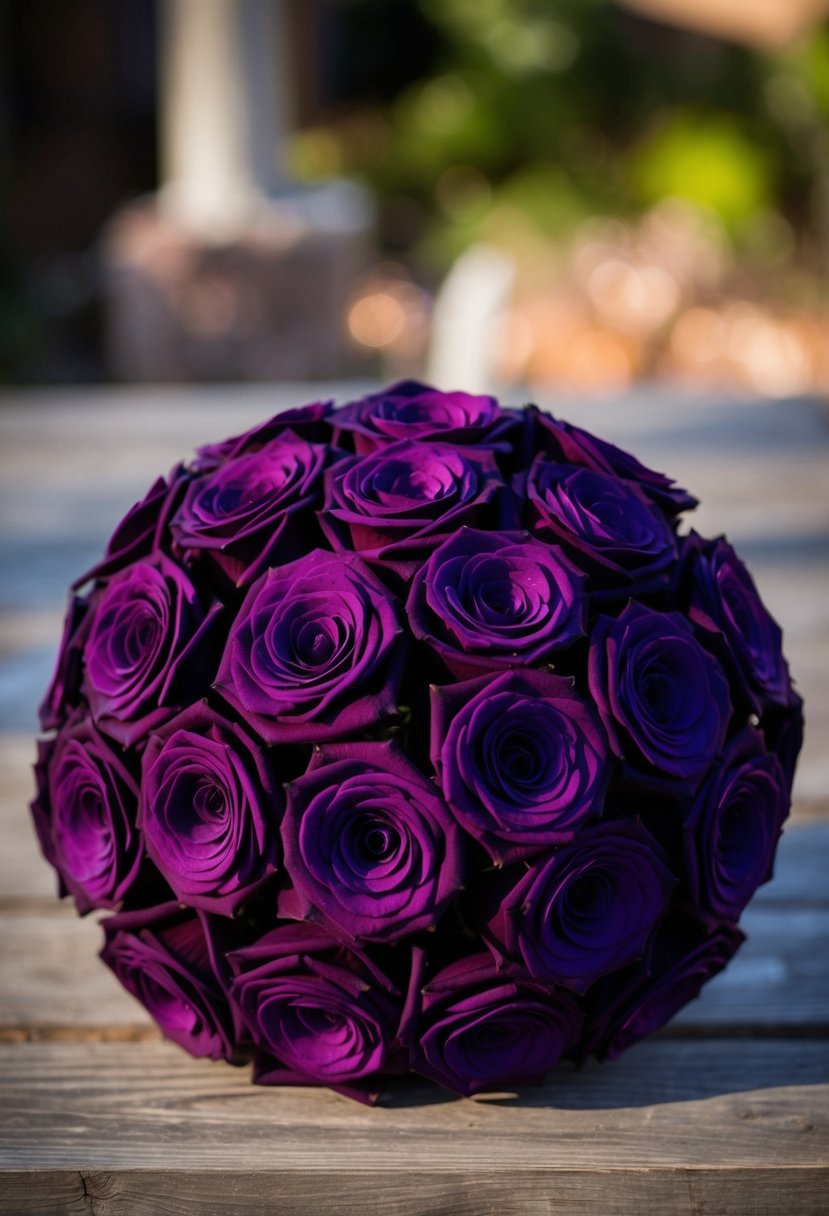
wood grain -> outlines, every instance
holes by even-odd
[[[829,1156],[829,1087],[816,1083],[829,1069],[828,1044],[755,1041],[643,1042],[612,1066],[560,1067],[544,1087],[491,1099],[460,1099],[421,1083],[397,1082],[381,1108],[367,1109],[323,1089],[251,1087],[246,1069],[190,1059],[172,1044],[55,1043],[0,1045],[4,1100],[0,1121],[0,1165],[4,1168],[183,1168],[187,1170],[310,1170],[346,1172],[366,1166],[376,1173],[429,1169],[450,1173],[473,1169],[646,1169],[662,1167],[812,1167]]]

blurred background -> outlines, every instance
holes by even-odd
[[[41,384],[428,377],[446,386],[616,391],[645,380],[778,398],[829,390],[829,0],[91,0],[1,0],[0,5],[0,383]]]

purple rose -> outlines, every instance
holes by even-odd
[[[782,632],[762,602],[748,570],[725,539],[705,541],[693,532],[685,544],[686,567],[690,576],[689,617],[704,629],[716,631],[723,635],[738,688],[751,707],[761,714],[767,706],[788,707],[797,703],[799,698],[793,689],[782,650]]]
[[[717,660],[700,645],[686,619],[678,613],[660,613],[631,601],[617,618],[599,617],[593,629],[589,661],[589,684],[616,754],[630,761],[642,781],[675,778],[696,785],[723,745],[731,714],[727,680]]]
[[[504,527],[514,520],[509,494],[491,452],[458,448],[449,444],[401,441],[390,445],[369,456],[344,460],[326,474],[325,507],[319,519],[330,542],[337,551],[355,550],[367,561],[383,565],[407,579],[440,542],[464,525],[486,525]]]
[[[432,689],[432,758],[442,790],[463,828],[483,845],[498,864],[531,855],[543,847],[570,841],[587,818],[600,813],[612,768],[604,732],[595,711],[575,693],[572,681],[530,668]]]
[[[777,756],[781,764],[786,780],[786,787],[790,796],[792,792],[797,761],[803,743],[804,731],[803,700],[795,693],[792,705],[784,710],[771,709],[764,713],[760,726],[764,737],[766,749]]]
[[[125,989],[142,1004],[156,1021],[165,1036],[177,1043],[193,1056],[230,1060],[234,1052],[233,1022],[229,1005],[214,972],[202,924],[197,914],[184,912],[174,902],[153,908],[111,916],[103,922],[105,941],[101,956]]]
[[[532,533],[543,540],[562,545],[578,566],[591,576],[592,586],[599,593],[620,589],[626,593],[642,594],[667,582],[667,571],[677,557],[676,536],[664,515],[635,484],[593,470],[552,463],[540,457],[534,461],[526,478],[526,523]]]
[[[311,403],[302,407],[281,411],[266,421],[241,434],[220,442],[199,447],[191,468],[196,473],[211,472],[228,460],[260,449],[289,430],[296,436],[313,443],[326,443],[330,441],[331,429],[328,420],[334,409],[333,401]]]
[[[73,590],[82,587],[85,583],[107,578],[135,562],[148,557],[155,552],[169,550],[167,526],[188,480],[185,466],[180,464],[173,469],[168,478],[159,477],[141,501],[134,505],[115,529],[107,545],[105,558],[73,583]]]
[[[406,609],[414,636],[425,640],[457,678],[548,660],[584,635],[586,612],[583,577],[559,549],[530,540],[526,533],[486,532],[463,528],[438,547],[413,580]]]
[[[89,599],[70,594],[64,619],[63,631],[53,674],[49,687],[38,709],[38,717],[42,731],[52,730],[60,727],[72,710],[80,704],[83,673],[83,650],[91,619],[89,615]]]
[[[460,887],[463,868],[463,848],[457,824],[432,783],[388,743],[347,743],[326,747],[315,754],[307,773],[289,785],[288,804],[282,828],[286,864],[295,888],[288,903],[280,902],[280,914],[287,915],[292,904],[300,916],[320,920],[333,934],[353,939],[391,942],[416,931],[432,927]]]
[[[543,451],[556,462],[575,465],[623,479],[636,485],[669,517],[696,507],[699,501],[677,485],[672,479],[644,465],[633,455],[568,422],[557,419],[532,407],[538,435]]]
[[[319,534],[314,513],[322,488],[322,473],[332,449],[303,440],[288,430],[262,447],[230,459],[210,474],[192,481],[171,526],[178,545],[189,555],[206,555],[237,587],[246,587],[269,566],[280,564],[314,547]]]
[[[501,443],[503,435],[515,426],[515,419],[501,409],[494,397],[473,395],[463,392],[443,392],[416,381],[403,381],[379,393],[349,404],[337,411],[335,423],[338,435],[342,432],[353,436],[356,451],[361,457],[397,440],[439,441],[463,445],[509,446]]]
[[[229,954],[235,976],[230,989],[231,998],[239,1007],[258,1051],[254,1066],[254,1080],[264,1084],[323,1084],[368,1102],[377,1096],[377,1073],[400,1070],[396,1039],[401,1013],[399,994],[391,982],[363,952],[347,948],[318,927],[300,923],[271,930],[254,944]]]
[[[583,829],[572,843],[560,846],[552,856],[533,864],[508,893],[488,928],[493,949],[511,959],[522,959],[531,975],[582,993],[600,977],[643,956],[656,927],[666,911],[669,896],[676,881],[657,842],[645,830],[638,820],[609,820],[594,828]]]
[[[279,826],[284,798],[264,759],[261,744],[241,726],[227,721],[200,702],[167,724],[162,733],[151,735],[142,758],[143,773],[138,824],[144,835],[147,852],[182,903],[225,915],[233,915],[248,896],[276,870],[279,859]]]
[[[691,889],[695,903],[721,920],[736,920],[758,887],[770,878],[776,847],[789,807],[786,779],[778,758],[766,752],[760,733],[747,728],[732,744],[700,789],[685,819],[687,865]]]
[[[222,696],[270,743],[320,742],[356,733],[393,715],[404,654],[402,630],[396,616],[393,597],[357,557],[318,550],[292,563],[266,572],[250,589],[233,624],[215,686]]]
[[[211,658],[221,609],[215,604],[206,614],[196,589],[184,570],[160,553],[152,561],[140,562],[117,573],[93,597],[92,618],[84,650],[85,672],[84,691],[97,727],[125,746],[131,746],[201,694],[209,683]]]
[[[650,954],[620,986],[615,977],[597,985],[590,998],[594,1019],[587,1019],[591,1029],[581,1054],[595,1053],[601,1058],[617,1059],[630,1045],[662,1028],[681,1009],[698,995],[705,983],[724,968],[745,940],[743,933],[732,925],[724,924],[712,930],[687,917],[674,916],[668,919],[657,934]]]
[[[578,1040],[583,1018],[574,999],[567,992],[553,991],[523,974],[515,975],[498,970],[489,954],[479,954],[461,959],[443,969],[425,985],[411,1045],[411,1068],[454,1092],[465,1095],[504,1086],[537,1085]]]
[[[44,855],[58,871],[61,894],[72,893],[82,915],[95,908],[115,908],[124,898],[137,878],[143,855],[141,839],[135,825],[138,786],[123,761],[80,711],[75,711],[54,740],[39,742],[39,758],[35,770],[39,793],[30,807]]]

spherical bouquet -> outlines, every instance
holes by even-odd
[[[245,434],[200,449],[192,463],[157,481],[117,527],[102,561],[75,584],[54,679],[44,701],[33,814],[43,852],[81,913],[104,908],[102,959],[170,1037],[193,1055],[252,1063],[256,1082],[322,1085],[373,1101],[391,1076],[411,1071],[460,1093],[538,1082],[561,1058],[610,1057],[661,1026],[729,961],[743,939],[736,922],[757,887],[768,879],[789,800],[804,718],[781,651],[781,635],[732,546],[678,527],[695,499],[633,456],[534,407],[504,409],[493,399],[406,382],[340,408],[321,402],[283,413]]]

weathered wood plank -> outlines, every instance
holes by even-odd
[[[190,1059],[170,1044],[55,1043],[0,1045],[2,1095],[0,1164],[5,1168],[87,1168],[292,1169],[351,1170],[365,1166],[380,1172],[434,1168],[450,1173],[468,1166],[496,1169],[644,1169],[665,1166],[811,1166],[822,1160],[829,1166],[829,1085],[817,1083],[829,1075],[829,1044],[813,1042],[645,1042],[614,1064],[558,1068],[544,1087],[488,1099],[463,1100],[421,1083],[397,1082],[380,1108],[368,1109],[323,1089],[252,1087],[247,1070]]]
[[[592,1171],[534,1169],[517,1172],[472,1168],[450,1175],[432,1168],[393,1174],[363,1169],[336,1175],[319,1169],[283,1171],[272,1167],[252,1172],[213,1169],[205,1173],[131,1169],[24,1172],[0,1172],[5,1203],[2,1210],[10,1216],[75,1216],[82,1212],[102,1216],[257,1216],[483,1216],[597,1216],[754,1216],[825,1216],[827,1177],[822,1165],[796,1168],[757,1165],[724,1169],[711,1167]]]
[[[0,1038],[51,1037],[140,1037],[149,1033],[152,1024],[144,1011],[119,985],[97,957],[102,934],[94,918],[79,919],[67,903],[54,909],[0,914],[0,939],[4,943],[0,963]],[[748,910],[743,923],[750,938],[724,973],[710,982],[699,999],[686,1007],[670,1026],[670,1034],[742,1034],[779,1031],[798,1033],[829,1032],[829,909],[763,905]]]

